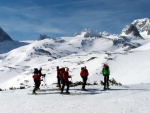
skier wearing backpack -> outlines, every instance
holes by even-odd
[[[104,90],[109,89],[109,77],[110,73],[109,66],[106,64],[103,65],[102,73],[104,77]]]
[[[35,72],[33,76],[33,81],[34,79],[35,86],[33,90],[33,94],[37,94],[36,91],[37,90],[38,90],[41,83],[41,81],[40,76],[38,72]]]
[[[61,83],[63,80],[63,73],[65,72],[65,68],[63,67],[59,69],[59,76]]]
[[[63,94],[63,92],[65,85],[67,85],[66,94],[70,94],[69,89],[69,82],[68,78],[71,78],[71,76],[69,76],[69,71],[68,73],[69,69],[70,68],[66,68],[64,74],[63,72],[62,80],[63,84],[61,89],[61,93],[59,94]]]
[[[80,90],[86,91],[86,89],[85,88],[88,77],[89,74],[87,68],[86,70],[86,66],[84,67],[82,67],[81,70],[80,75],[83,81],[82,89]]]
[[[56,67],[57,71],[57,86],[60,91],[61,87],[61,83],[60,85],[61,80],[60,75],[61,77],[60,72],[59,66]]]

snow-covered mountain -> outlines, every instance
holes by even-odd
[[[100,32],[94,31],[90,29],[85,29],[71,37],[50,38],[44,35],[43,35],[36,41],[7,41],[0,42],[0,90],[7,90],[5,91],[0,91],[0,98],[1,96],[0,107],[2,113],[21,113],[31,112],[42,113],[40,112],[48,113],[50,112],[55,113],[59,112],[60,113],[70,113],[70,112],[74,113],[78,112],[97,113],[101,112],[104,113],[149,113],[150,111],[149,107],[150,101],[149,102],[150,92],[149,84],[150,82],[149,70],[150,64],[149,60],[150,54],[150,38],[148,38],[148,35],[140,35],[146,31],[141,32],[132,22],[132,25],[124,28],[123,32],[119,35],[112,34],[105,32]],[[86,66],[89,72],[88,83],[98,83],[98,85],[90,85],[85,87],[89,90],[86,92],[79,90],[82,86],[70,87],[71,96],[65,95],[59,95],[60,91],[55,88],[57,80],[56,75],[56,66],[63,67],[69,67],[70,70],[69,73],[72,77],[71,82],[81,81],[80,72],[81,67]],[[103,81],[103,76],[101,73],[103,63],[107,63],[110,68],[110,79],[114,78],[117,82],[121,82],[122,86],[113,86],[113,84],[110,84],[111,89],[106,91],[102,91],[103,87],[100,83],[100,81]],[[43,70],[42,73],[46,74],[45,80],[41,82],[41,89],[38,93],[36,97],[30,95],[33,89],[34,83],[32,77],[34,68],[40,68],[41,66]],[[27,88],[23,90],[18,90],[23,88]],[[136,33],[140,36],[135,36]],[[17,90],[11,90],[13,89],[19,89]],[[45,86],[44,84],[48,84]]]
[[[0,27],[0,54],[6,53],[21,46],[27,45],[28,43],[27,42],[23,42],[15,41]]]
[[[91,37],[101,37],[101,34],[97,31],[95,31],[91,29],[85,28],[87,29],[84,29],[80,32],[78,34],[78,32],[73,35],[76,37],[80,37],[78,36],[82,37],[86,37],[84,38]]]
[[[146,18],[142,19],[138,19],[133,21],[132,24],[136,26],[136,27],[140,32],[141,33],[145,32],[146,35],[150,35],[150,19]]]
[[[15,47],[8,46],[6,47],[3,45],[8,45],[8,42],[0,43],[4,48],[1,49],[0,60],[0,79],[1,85],[0,83],[0,88],[5,89],[12,87],[20,87],[20,84],[24,84],[27,88],[33,85],[32,75],[34,67],[35,68],[43,67],[43,73],[47,74],[48,85],[56,82],[56,66],[65,67],[70,67],[70,72],[73,76],[74,82],[82,80],[79,75],[80,69],[82,66],[86,66],[89,70],[90,74],[89,78],[90,78],[92,82],[96,81],[100,79],[102,80],[103,76],[100,74],[102,67],[101,67],[103,63],[107,63],[110,65],[111,73],[111,78],[115,78],[119,82],[123,84],[132,84],[144,82],[150,82],[147,76],[149,72],[147,67],[150,65],[149,63],[144,67],[146,67],[144,72],[145,74],[144,78],[140,70],[138,75],[139,79],[135,79],[133,83],[131,78],[137,71],[134,72],[134,70],[139,70],[143,63],[147,62],[148,58],[149,48],[149,43],[150,39],[142,37],[140,38],[132,38],[130,33],[125,35],[116,35],[105,32],[100,32],[94,31],[90,29],[85,29],[80,32],[76,33],[74,37],[47,38],[42,39],[35,41],[25,41],[19,42],[11,41],[11,43],[15,43]],[[140,60],[139,66],[136,66]],[[144,48],[142,49],[136,49],[138,48]],[[141,76],[144,79],[140,79]],[[10,47],[10,49],[6,48]],[[13,48],[17,47],[16,49]]]
[[[129,35],[129,34],[138,38],[142,38],[142,37],[146,38],[150,38],[150,19],[146,18],[142,19],[140,19],[134,20],[131,24],[126,26],[122,31],[122,35]]]
[[[134,39],[143,39],[143,38],[140,34],[138,30],[135,25],[131,24],[132,25],[128,25],[122,30],[122,34],[120,35],[128,37],[131,39],[131,38]]]
[[[2,89],[3,88],[16,87],[20,87],[20,84],[24,84],[28,87],[33,85],[32,76],[33,69],[36,68],[43,67],[43,73],[47,73],[47,79],[49,84],[55,83],[56,81],[56,66],[65,67],[69,67],[72,75],[76,75],[72,77],[75,83],[75,81],[80,81],[81,79],[79,75],[80,69],[81,67],[86,65],[88,67],[90,74],[90,79],[93,81],[100,79],[102,80],[104,78],[100,74],[102,68],[101,65],[106,62],[111,61],[109,64],[110,64],[114,61],[117,61],[119,56],[127,58],[126,54],[130,54],[132,53],[128,52],[129,47],[131,49],[133,48],[128,45],[124,46],[125,43],[130,43],[134,45],[135,44],[134,48],[138,47],[137,43],[141,45],[146,43],[146,40],[135,40],[139,42],[134,43],[130,42],[124,40],[124,42],[118,42],[115,46],[114,41],[115,40],[123,40],[118,37],[109,35],[110,36],[104,37],[91,37],[87,38],[83,37],[64,37],[53,39],[47,39],[39,41],[35,41],[30,44],[20,47],[9,52],[5,54],[1,54],[0,57],[0,68],[1,73],[0,80]],[[111,78],[113,78],[118,79],[116,80],[124,84],[128,83],[132,85],[132,81],[125,82],[120,79],[118,74],[114,74],[114,70],[120,68],[117,68],[113,69],[114,66],[115,68],[115,64],[114,64],[109,67],[112,68],[112,70]],[[125,64],[128,64],[127,61],[123,60],[125,66],[129,67]],[[133,83],[143,82],[141,81],[135,80]],[[124,77],[132,76],[129,74]],[[138,59],[142,59],[142,55],[141,57]],[[129,68],[124,68],[125,69],[124,71]],[[115,62],[117,66],[117,64],[119,63]],[[118,72],[119,74],[119,71],[115,71]],[[136,58],[135,61],[136,63]]]

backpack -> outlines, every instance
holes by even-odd
[[[65,73],[65,68],[60,68],[59,71],[60,75],[58,75],[62,78],[64,71]]]

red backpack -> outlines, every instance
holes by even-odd
[[[33,77],[34,81],[40,81],[41,80],[39,75],[38,74],[34,74]]]
[[[59,71],[60,75],[59,75],[61,79],[63,76],[64,71],[65,73],[65,68],[60,68]]]

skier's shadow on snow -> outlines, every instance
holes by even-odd
[[[73,95],[91,95],[100,94],[100,92],[97,92],[100,90],[96,89],[87,89],[87,91],[81,91],[81,89],[70,89],[70,94]],[[36,93],[38,94],[36,95],[42,95],[55,94],[60,94],[60,92],[62,92],[57,89],[42,89]],[[65,88],[64,91],[65,93]],[[64,93],[64,95],[65,95],[65,94]]]
[[[79,94],[77,95],[91,95],[89,94],[93,95],[96,94],[100,94],[99,90],[100,91],[99,89],[86,88],[88,89],[86,91],[82,91],[82,90],[78,88],[79,89],[76,88],[71,89],[69,90],[72,91],[73,93],[73,91],[77,93]]]
[[[93,88],[87,88],[87,91],[84,92],[96,91],[99,91],[99,89]],[[71,88],[73,89],[69,89],[69,90],[82,91],[80,88]]]
[[[150,91],[150,89],[132,89],[132,88],[128,88],[128,89],[109,89],[108,91],[123,91],[123,90],[126,90],[126,91]],[[107,90],[106,91],[107,91]]]
[[[37,93],[37,95],[49,95],[54,94],[67,95],[92,95],[99,94],[101,93],[93,92],[85,92],[87,93],[79,92],[75,92],[77,93],[70,92],[70,94],[67,94],[63,93],[65,94],[60,94],[60,92],[49,92],[47,93],[43,92],[39,92],[41,93]]]
[[[108,91],[136,91],[140,92],[145,91],[150,91],[150,89],[134,89],[127,87],[129,88],[123,88],[117,89],[119,88],[115,89],[114,88],[112,89],[106,90],[102,90],[98,88],[92,89],[94,88],[87,88],[87,91],[81,91],[81,89],[79,88],[73,88],[69,89],[70,91],[70,95],[93,95],[100,94],[104,91],[106,93],[111,93]],[[55,88],[51,89],[41,89],[39,93],[38,91],[38,95],[45,95],[56,94],[60,94],[61,95],[59,90]],[[138,92],[133,92],[136,93]],[[64,90],[65,92],[65,89]]]

